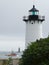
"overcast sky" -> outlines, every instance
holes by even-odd
[[[22,51],[25,47],[25,22],[23,20],[23,16],[26,15],[27,17],[28,13],[28,9],[29,10],[32,8],[33,4],[33,0],[0,0],[0,51],[9,51],[14,50],[12,51],[17,51],[19,47],[20,47]],[[43,23],[43,36],[46,37],[48,36],[49,32],[49,0],[34,0],[34,4],[35,4],[37,9],[39,9],[41,15],[45,15],[45,21]]]

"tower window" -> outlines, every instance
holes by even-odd
[[[32,15],[35,15],[35,12],[32,12]]]

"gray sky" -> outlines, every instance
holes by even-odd
[[[21,50],[24,49],[25,45],[25,22],[23,22],[23,16],[26,15],[27,17],[28,13],[28,10],[32,8],[33,4],[33,0],[0,0],[0,51],[8,51],[15,50],[16,51],[20,46]],[[49,0],[34,0],[34,4],[35,4],[37,9],[39,9],[41,15],[45,15],[45,21],[43,23],[43,36],[46,37],[48,36],[49,32]]]

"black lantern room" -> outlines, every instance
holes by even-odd
[[[45,19],[45,17],[43,16],[39,16],[39,9],[38,11],[35,7],[35,5],[33,5],[33,8],[29,10],[29,16],[26,17],[25,15],[23,19],[25,22],[30,21],[39,21],[43,22]]]

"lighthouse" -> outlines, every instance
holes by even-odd
[[[25,45],[27,48],[28,44],[30,44],[32,42],[36,41],[38,38],[38,40],[43,37],[42,34],[42,23],[45,19],[45,17],[40,15],[39,14],[39,10],[36,9],[35,5],[33,5],[32,9],[29,10],[29,15],[28,16],[24,16],[23,18],[23,22],[24,20],[26,24],[26,35],[25,42],[26,40]]]

